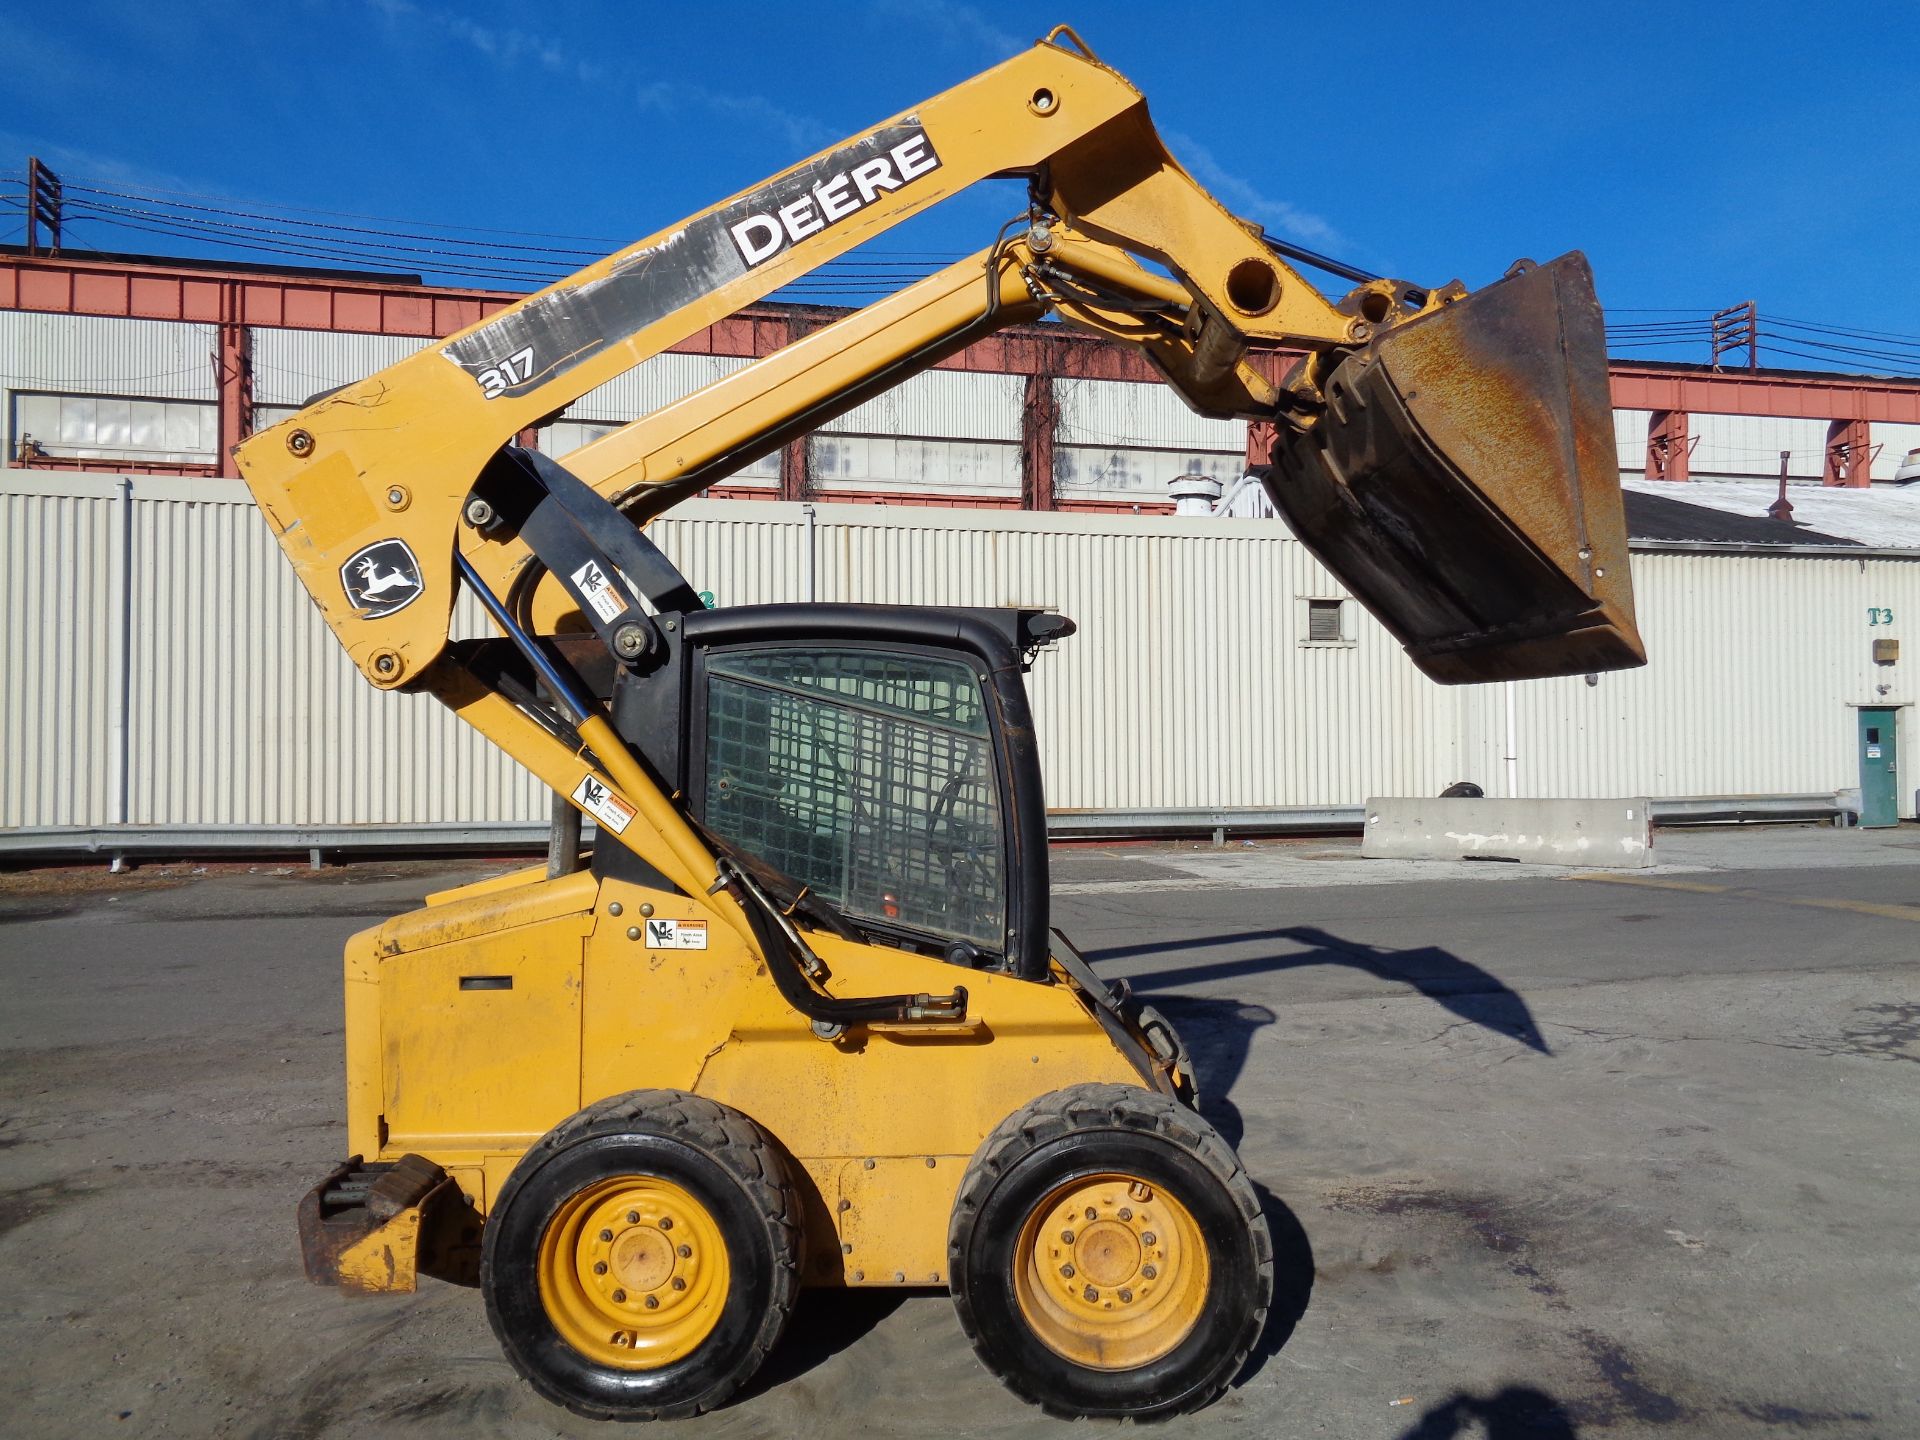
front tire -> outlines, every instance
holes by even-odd
[[[1231,1148],[1204,1119],[1165,1096],[1121,1085],[1091,1083],[1044,1095],[1003,1122],[976,1153],[957,1197],[948,1245],[953,1294],[963,1328],[985,1364],[1015,1393],[1058,1416],[1162,1418],[1201,1408],[1231,1384],[1261,1332],[1273,1289],[1272,1243],[1257,1196]]]
[[[511,1175],[485,1225],[481,1279],[489,1321],[512,1366],[544,1397],[588,1418],[634,1420],[687,1417],[724,1403],[757,1369],[786,1326],[798,1289],[799,1207],[784,1161],[766,1132],[741,1113],[681,1091],[641,1091],[604,1101],[563,1122],[530,1150]]]

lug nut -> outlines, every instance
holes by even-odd
[[[663,1216],[658,1223],[658,1228],[665,1232],[673,1228],[673,1219],[669,1216]]]
[[[612,1300],[616,1303],[624,1303],[627,1299],[627,1292],[623,1289],[616,1288],[612,1293]]]
[[[658,1309],[659,1301],[656,1296],[649,1294],[645,1299],[645,1307],[648,1309]]]
[[[676,1276],[671,1279],[671,1288],[677,1292],[686,1290],[686,1281],[682,1278]]]
[[[677,1248],[677,1253],[680,1258],[691,1258],[693,1252],[690,1245],[682,1243]]]
[[[1084,1288],[1083,1292],[1083,1298],[1090,1303],[1097,1302],[1099,1298],[1099,1291],[1094,1287],[1090,1285]]]
[[[1075,1239],[1075,1233],[1070,1229],[1061,1231],[1061,1239],[1062,1243],[1070,1245],[1074,1243]]]
[[[1064,1279],[1072,1279],[1076,1274],[1076,1269],[1071,1263],[1060,1266],[1060,1273]]]
[[[1094,1207],[1088,1206],[1084,1211],[1084,1218],[1089,1222],[1097,1220],[1097,1212]]]
[[[614,1237],[613,1232],[609,1229],[602,1229],[599,1233],[599,1239],[603,1242],[611,1242]]]
[[[1122,1288],[1118,1293],[1118,1297],[1123,1304],[1131,1302],[1133,1298],[1133,1292],[1129,1289]]]
[[[596,1275],[605,1275],[608,1271],[608,1266],[606,1262],[601,1261],[595,1263],[593,1268]]]
[[[1149,1264],[1142,1267],[1142,1274],[1145,1279],[1150,1280],[1157,1278],[1157,1269],[1153,1264]]]
[[[631,1210],[626,1214],[626,1222],[630,1225],[638,1225],[640,1218],[639,1211]]]
[[[1151,1231],[1147,1231],[1142,1234],[1141,1241],[1144,1245],[1151,1246],[1157,1244],[1157,1235]]]
[[[1122,1208],[1118,1213],[1118,1218],[1122,1221],[1131,1221],[1133,1217],[1133,1211],[1129,1208]]]

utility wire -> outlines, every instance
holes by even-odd
[[[623,247],[608,237],[422,221],[357,212],[248,201],[192,191],[80,180],[64,182],[63,223],[155,235],[212,249],[441,276],[520,287],[545,287]],[[833,258],[775,292],[775,296],[822,301],[885,296],[965,257],[959,251],[866,249],[857,255]],[[1920,336],[1768,315],[1757,334],[1762,349],[1832,365],[1863,361],[1920,368]],[[1609,316],[1680,317],[1614,321],[1605,329],[1610,349],[1626,351],[1712,345],[1711,307],[1618,307]],[[1368,274],[1335,258],[1274,241],[1279,252],[1332,274],[1356,280]],[[24,173],[0,171],[0,213],[25,214],[31,204]],[[591,248],[532,242],[578,241]]]
[[[1920,346],[1920,335],[1855,329],[1844,329],[1816,322],[1810,322],[1771,314],[1764,317],[1772,323],[1849,335],[1858,338],[1869,338],[1909,342]]]

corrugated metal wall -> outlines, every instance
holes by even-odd
[[[125,638],[126,507],[118,481],[90,476],[35,475],[25,487],[5,483],[12,472],[0,472],[0,786],[0,824],[99,824],[122,818],[120,803],[120,699]]]
[[[199,461],[213,457],[216,331],[212,325],[0,311],[0,442],[7,456],[17,455],[23,435],[31,434],[49,454],[115,457],[112,463],[131,463],[136,457]],[[115,396],[119,402],[100,427],[94,399],[61,401],[60,396]]]
[[[409,357],[429,343],[421,338],[263,327],[252,329],[254,395],[257,405],[301,407],[314,394],[358,381]]]
[[[1637,409],[1615,409],[1613,413],[1616,445],[1619,468],[1624,478],[1644,478],[1648,455],[1649,426],[1652,411]]]
[[[1828,421],[1822,419],[1695,413],[1688,423],[1694,442],[1688,469],[1695,478],[1718,476],[1778,477],[1781,451],[1790,452],[1789,478],[1819,480],[1824,470]]]
[[[1194,414],[1165,384],[1064,378],[1056,381],[1060,416],[1055,453],[1055,488],[1061,498],[1112,501],[1165,501],[1168,481],[1186,473],[1202,473],[1229,485],[1245,468],[1246,426],[1238,422],[1216,420]]]
[[[216,400],[215,357],[218,347],[217,326],[202,324],[6,311],[0,311],[0,374],[9,388],[165,399]]]
[[[1877,480],[1892,480],[1909,451],[1920,450],[1920,424],[1908,424],[1888,422],[1874,422],[1871,426],[1871,439],[1877,450],[1872,466],[1871,476]]]
[[[1859,784],[1853,704],[1899,704],[1914,697],[1914,684],[1900,682],[1905,665],[1877,666],[1871,661],[1871,641],[1901,634],[1901,605],[1920,603],[1920,560],[1640,553],[1633,562],[1639,618],[1652,662],[1643,670],[1602,675],[1591,688],[1578,677],[1520,685],[1519,777],[1522,793],[1658,795],[1811,792]],[[1476,763],[1480,775],[1498,775],[1499,730],[1494,730]],[[1870,625],[1869,607],[1892,609],[1895,625]],[[1920,746],[1920,727],[1905,719],[1902,740]],[[1913,814],[1913,786],[1904,782],[1901,813]]]
[[[428,699],[377,693],[358,678],[306,599],[238,482],[0,472],[0,551],[5,563],[0,824],[328,823],[538,820],[547,806],[538,785]],[[1306,643],[1305,601],[1343,594],[1278,522],[816,506],[815,579],[820,600],[1055,606],[1080,623],[1080,633],[1040,658],[1031,679],[1053,807],[1353,804],[1375,794],[1431,794],[1457,778],[1502,790],[1505,729],[1501,687],[1447,689],[1423,680],[1369,616],[1351,612],[1342,642]],[[1901,703],[1901,668],[1871,665],[1869,641],[1900,636],[1920,610],[1920,560],[1658,554],[1635,555],[1640,617],[1655,662],[1645,671],[1517,686],[1521,791],[1532,795],[1802,792],[1857,784],[1852,703]],[[652,531],[694,582],[728,605],[803,597],[806,527],[796,504],[693,501]],[[122,655],[126,659],[126,810],[119,808]],[[1868,628],[1868,607],[1893,611],[1895,624]]]
[[[826,492],[839,490],[1019,496],[1022,487],[1020,447],[1024,376],[1011,374],[933,370],[911,378],[824,426],[810,441],[810,463],[816,484]]]

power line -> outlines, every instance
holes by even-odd
[[[200,192],[80,180],[67,182],[65,214],[90,226],[159,236],[211,249],[429,274],[518,287],[543,287],[599,260],[619,244],[605,237],[473,226],[264,202],[250,202]],[[820,301],[867,299],[889,294],[965,257],[957,252],[926,250],[883,251],[868,247],[855,256],[834,257],[775,291],[773,295]],[[1920,367],[1920,336],[1769,316],[1762,331],[1767,350],[1836,366],[1851,360]],[[1617,352],[1711,344],[1712,307],[1697,307],[1618,307],[1609,316],[1681,317],[1615,321],[1605,327],[1609,347]],[[0,213],[24,213],[29,203],[24,176],[0,171]],[[1315,253],[1310,262],[1340,274],[1353,267]],[[601,249],[524,242],[583,241]]]
[[[1818,361],[1830,365],[1834,364],[1832,357],[1770,342],[1763,339],[1759,348],[1769,353],[1790,355],[1800,358]],[[1920,378],[1920,372],[1888,372],[1896,378]]]
[[[1920,335],[1853,329],[1840,329],[1816,322],[1809,322],[1788,317],[1769,314],[1766,318],[1771,322],[1817,330],[1823,330],[1852,336],[1856,338],[1868,338],[1920,343]]]

